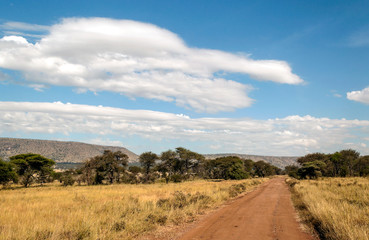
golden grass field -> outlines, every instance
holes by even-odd
[[[126,184],[116,185],[82,186],[65,187],[54,185],[41,187],[23,188],[0,191],[0,239],[59,239],[133,239],[163,226],[178,225],[188,222],[194,221],[199,214],[203,214],[206,209],[214,208],[244,190],[249,192],[266,179],[249,179],[240,181],[227,181],[215,182],[200,180],[174,184],[175,183],[165,184],[160,183],[148,185],[130,185]]]
[[[369,240],[369,178],[324,178],[319,180],[298,180],[289,179],[289,184],[293,186],[293,198],[296,208],[299,210],[301,218],[306,222],[312,225],[323,239],[350,240]]]

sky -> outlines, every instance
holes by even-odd
[[[235,153],[282,156],[300,156],[315,152],[331,153],[344,149],[355,149],[363,155],[369,154],[369,2],[360,0],[310,1],[284,1],[262,0],[258,1],[140,0],[75,1],[67,0],[1,0],[0,5],[0,137],[27,138],[82,142],[125,147],[138,154],[147,151],[158,153],[181,146],[200,153]]]

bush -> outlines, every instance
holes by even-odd
[[[74,185],[75,181],[75,180],[72,176],[71,174],[65,174],[67,175],[63,175],[61,178],[62,184],[64,186],[70,186]]]
[[[183,181],[183,176],[179,174],[175,174],[171,176],[170,180],[176,183],[179,183]]]
[[[186,196],[183,192],[179,191],[176,191],[174,194],[174,199],[172,200],[172,204],[173,208],[182,208],[188,205],[187,197]]]
[[[152,224],[158,224],[164,226],[168,218],[167,216],[162,214],[157,213],[153,213],[151,214],[150,214],[146,217],[145,221],[146,221]]]
[[[119,221],[121,222],[117,222],[113,224],[112,229],[112,230],[118,232],[116,231],[121,231],[125,229],[126,227],[126,223],[123,221]]]
[[[245,184],[235,184],[230,187],[229,192],[230,197],[234,197],[238,196],[238,195],[246,190],[246,188]]]
[[[158,200],[156,204],[157,206],[158,207],[166,209],[170,209],[171,207],[171,203],[169,199],[170,198],[162,198]]]
[[[180,191],[176,191],[173,195],[173,197],[171,198],[162,198],[157,201],[156,206],[163,209],[168,210],[172,208],[173,209],[181,209],[189,205],[194,204],[198,204],[204,207],[208,206],[213,200],[212,198],[204,194],[200,193],[192,194],[194,195],[188,194],[184,194],[184,193]]]

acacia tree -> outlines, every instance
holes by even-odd
[[[94,158],[90,158],[92,159],[85,161],[83,165],[80,170],[80,171],[82,174],[82,181],[87,183],[87,185],[92,185],[94,182],[94,177],[93,177],[95,173],[95,163]]]
[[[369,155],[367,156],[363,156],[359,158],[356,162],[354,166],[354,171],[355,171],[357,175],[362,176],[368,176],[369,174]]]
[[[298,175],[303,179],[309,178],[311,179],[315,179],[322,176],[322,169],[327,165],[323,162],[318,160],[314,161],[308,162],[303,163],[303,165],[298,171]]]
[[[12,181],[15,182],[16,182],[18,178],[17,174],[14,169],[13,165],[9,163],[4,161],[0,158],[0,184],[5,185]]]
[[[346,149],[348,150],[342,150],[331,155],[329,161],[333,164],[334,168],[334,176],[339,176],[343,177],[348,176],[353,176],[354,174],[354,168],[355,164],[359,158],[360,157],[360,153],[356,151],[351,149]]]
[[[150,152],[144,152],[139,156],[139,160],[141,165],[143,168],[145,172],[146,177],[146,181],[147,183],[149,179],[149,175],[151,168],[155,166],[155,162],[160,158],[157,155],[157,154]]]
[[[109,150],[105,150],[103,154],[96,156],[85,162],[82,168],[82,171],[84,175],[84,179],[88,185],[93,184],[102,184],[103,180],[107,180],[107,182],[111,184],[115,181],[120,183],[120,176],[122,172],[124,172],[128,164],[128,156],[120,151],[114,152]]]
[[[285,172],[288,176],[296,178],[298,178],[298,173],[299,167],[295,165],[289,165],[285,167]]]
[[[120,182],[120,175],[128,165],[128,156],[120,151],[114,152],[107,150],[106,150],[102,156],[103,164],[106,173],[106,177],[111,185],[116,179],[116,182]]]
[[[327,158],[327,155],[323,153],[311,153],[297,159],[297,162],[301,165],[306,162],[319,161],[325,162]]]
[[[226,156],[228,157],[223,157],[217,158],[214,160],[210,160],[206,161],[205,170],[206,168],[207,176],[208,178],[221,179],[244,179],[249,177],[249,175],[245,170],[244,164],[243,162],[239,157],[235,156]]]
[[[297,177],[304,178],[308,177],[311,178],[315,178],[320,176],[329,177],[335,177],[358,176],[366,176],[369,172],[369,162],[368,158],[364,157],[360,157],[360,153],[355,150],[351,149],[344,150],[338,151],[332,154],[326,154],[320,153],[308,154],[302,157],[297,160],[302,166],[299,168]]]
[[[275,170],[273,166],[261,160],[254,163],[254,171],[255,175],[259,176],[260,177],[264,177],[268,176],[273,175],[275,174]]]
[[[161,172],[165,178],[167,184],[168,184],[170,179],[173,174],[175,174],[178,169],[178,160],[176,152],[175,152],[171,150],[167,150],[169,151],[162,152],[160,156],[161,163],[157,166],[159,172]]]
[[[204,158],[202,155],[184,148],[182,147],[177,147],[176,150],[177,157],[178,159],[181,163],[180,173],[183,175],[187,175],[190,173],[190,169],[192,169],[192,172],[195,172],[197,167],[198,166],[200,162],[204,160]]]
[[[180,181],[185,178],[187,178],[191,175],[203,175],[204,169],[204,162],[205,158],[200,154],[181,147],[179,147],[174,150],[176,151],[170,150],[161,153],[160,158],[160,162],[157,167],[158,171],[162,173],[165,178],[167,183],[171,179],[176,182]]]
[[[360,156],[360,153],[355,150],[351,149],[348,149],[340,151],[341,157],[342,155],[343,167],[345,172],[343,174],[346,176],[353,176],[354,174],[354,166],[356,162]]]
[[[50,175],[51,175],[53,171],[52,167],[55,163],[54,161],[38,154],[29,153],[27,154],[22,154],[10,157],[10,163],[14,164],[16,167],[17,174],[21,177],[21,181],[24,186],[27,187],[35,181],[35,180],[39,182],[43,183],[45,178]]]

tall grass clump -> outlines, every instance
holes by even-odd
[[[254,189],[256,185],[262,183],[264,179],[250,179],[246,180],[213,182],[202,180],[180,183],[140,185],[129,185],[121,184],[89,186],[50,186],[0,190],[0,239],[34,239],[38,240],[47,239],[57,240],[70,239],[132,239],[164,226],[177,225],[193,221],[206,210],[218,206],[227,200],[237,195],[234,191],[238,193],[250,191]]]
[[[369,178],[326,178],[318,180],[301,180],[299,181],[290,179],[288,182],[292,188],[293,196],[293,200],[297,209],[299,210],[301,218],[307,223],[313,226],[322,239],[345,240],[369,240]]]

